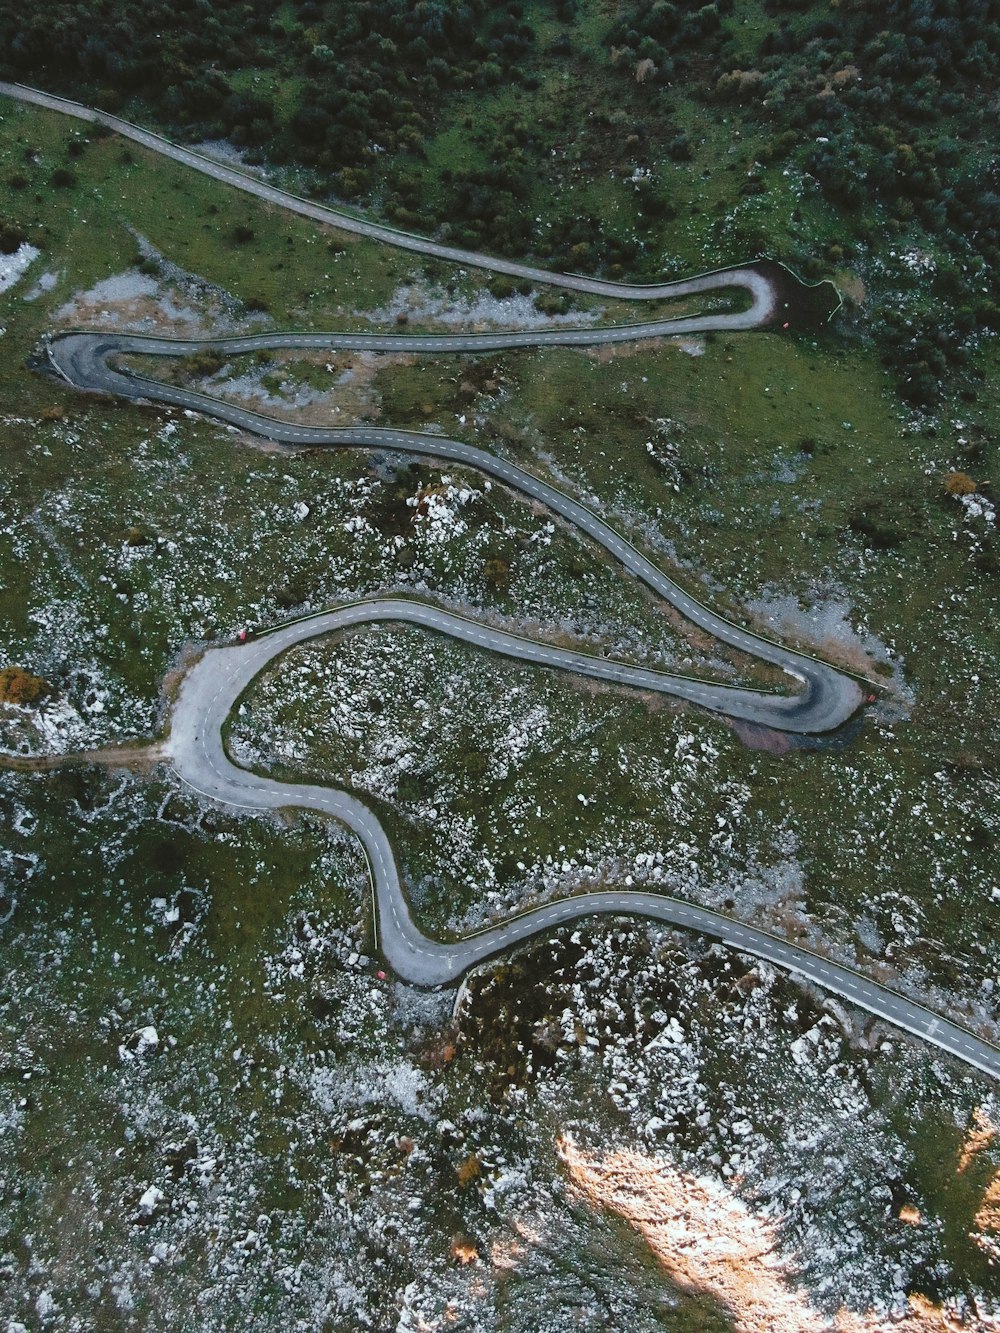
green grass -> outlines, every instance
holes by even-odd
[[[677,535],[677,550],[727,585],[752,562],[759,581],[822,570],[844,525],[845,511],[868,494],[870,478],[898,469],[905,447],[884,379],[866,356],[773,334],[710,338],[703,356],[689,357],[671,346],[621,356],[607,367],[572,354],[532,359],[519,406],[536,425],[561,465],[606,499],[619,495],[649,515],[661,510],[664,531]],[[645,448],[657,418],[678,422],[684,480],[678,495],[667,488]],[[807,530],[798,539],[792,520],[774,528],[771,505],[788,503],[790,490],[796,501],[820,501],[822,508],[796,525]],[[801,474],[794,485],[778,480],[788,470]]]
[[[49,296],[23,308],[20,289],[1,298],[4,307],[17,302],[19,331],[26,333],[46,327],[51,310],[74,291],[130,266],[139,255],[131,229],[139,232],[174,263],[203,276],[243,301],[262,301],[281,324],[314,327],[351,322],[350,308],[382,304],[413,262],[387,248],[317,226],[250,199],[116,137],[92,138],[83,157],[70,163],[79,181],[74,189],[56,190],[49,183],[53,168],[64,162],[66,145],[76,130],[66,118],[5,102],[0,154],[0,213],[22,227],[44,254],[37,267],[71,255],[72,269]],[[247,245],[236,244],[232,235],[239,225],[249,226],[255,238]],[[8,179],[17,172],[29,177],[27,189],[11,190]],[[40,157],[37,163],[24,160],[28,149]]]
[[[973,1284],[990,1284],[992,1262],[982,1250],[968,1242],[977,1229],[976,1216],[983,1204],[984,1196],[996,1173],[988,1145],[966,1158],[963,1150],[968,1139],[973,1137],[976,1126],[973,1119],[966,1126],[957,1115],[930,1115],[921,1125],[903,1127],[903,1117],[897,1112],[895,1119],[905,1138],[912,1158],[908,1165],[904,1187],[924,1215],[929,1211],[940,1220],[940,1246],[945,1263],[963,1268]],[[927,1276],[933,1284],[933,1269]]]

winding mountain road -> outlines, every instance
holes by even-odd
[[[53,337],[47,344],[50,361],[60,376],[77,388],[101,391],[136,400],[153,400],[204,413],[273,440],[300,445],[383,448],[472,467],[536,500],[597,542],[627,569],[696,625],[724,642],[779,667],[804,687],[796,694],[784,695],[745,690],[619,666],[619,681],[672,693],[740,719],[784,730],[812,733],[831,731],[845,722],[863,702],[858,684],[838,671],[734,625],[693,598],[590,509],[524,469],[466,443],[426,433],[377,427],[310,427],[279,420],[186,389],[115,369],[109,358],[128,353],[177,357],[208,349],[237,353],[272,347],[357,346],[357,339],[369,335],[260,335],[237,339],[180,341],[123,334],[70,333]],[[411,346],[420,341],[425,351],[452,351],[456,337],[387,335],[380,343]],[[491,342],[506,335],[470,335],[477,342]],[[589,339],[600,341],[601,330],[586,330]],[[528,658],[528,646],[521,642],[518,655]],[[716,279],[719,286],[729,279],[728,273]]]
[[[412,919],[388,836],[369,807],[349,793],[324,786],[278,782],[239,768],[227,755],[222,738],[223,727],[242,694],[277,657],[307,639],[374,621],[408,622],[526,660],[594,674],[605,674],[592,668],[610,666],[567,651],[532,645],[537,655],[524,653],[525,642],[421,603],[386,599],[347,606],[276,630],[247,644],[209,649],[184,678],[173,711],[167,754],[182,780],[203,797],[244,810],[262,811],[297,806],[332,816],[354,831],[365,849],[370,871],[378,944],[386,961],[402,978],[417,985],[434,986],[454,981],[471,967],[522,942],[575,920],[596,915],[637,915],[700,932],[746,954],[762,958],[932,1044],[982,1072],[1000,1079],[1000,1051],[960,1026],[845,967],[765,932],[691,903],[641,891],[610,891],[581,894],[526,911],[480,932],[452,942],[433,941],[421,932]]]
[[[460,441],[417,432],[369,427],[334,429],[299,426],[122,369],[112,362],[123,355],[186,356],[210,348],[230,355],[263,349],[308,348],[466,353],[516,347],[610,343],[671,334],[761,328],[774,318],[777,295],[767,274],[750,266],[671,283],[636,286],[562,274],[472,253],[400,232],[305,201],[111,116],[20,86],[0,83],[0,93],[109,126],[125,136],[218,180],[320,222],[435,257],[577,291],[649,302],[740,288],[750,296],[749,308],[627,325],[484,334],[279,334],[192,341],[80,331],[52,336],[45,346],[53,370],[74,387],[196,411],[288,444],[392,449],[476,468],[544,505],[591,538],[689,620],[724,642],[781,668],[802,687],[787,695],[694,680],[531,641],[423,603],[396,597],[358,602],[280,627],[244,645],[209,649],[184,676],[173,710],[166,752],[182,780],[206,798],[249,811],[298,806],[333,816],[357,833],[370,867],[376,941],[395,972],[414,984],[433,986],[451,982],[477,963],[569,921],[598,914],[639,915],[699,931],[745,953],[764,959],[923,1039],[990,1076],[1000,1079],[1000,1051],[967,1030],[851,970],[779,938],[692,904],[650,893],[619,891],[584,894],[533,909],[463,939],[447,942],[426,938],[412,919],[388,838],[372,810],[347,792],[319,786],[278,782],[240,768],[226,754],[222,730],[240,696],[277,657],[307,639],[375,621],[408,622],[523,661],[676,696],[733,717],[788,731],[818,733],[838,727],[860,707],[861,693],[854,681],[831,667],[738,627],[692,598],[590,509],[524,469]]]
[[[627,300],[654,301],[699,294],[719,287],[714,273],[664,284],[630,284],[573,274],[564,274],[451,246],[306,199],[272,185],[259,178],[118,117],[25,85],[0,80],[0,96],[39,106],[91,124],[103,125],[149,150],[229,186],[291,212],[345,232],[377,240],[398,248],[468,267],[478,268],[562,289]],[[768,300],[771,294],[760,285],[760,295]]]

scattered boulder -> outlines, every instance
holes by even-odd
[[[151,1184],[144,1192],[139,1200],[134,1220],[139,1225],[149,1225],[159,1213],[163,1211],[163,1207],[166,1201],[166,1197],[162,1191]]]

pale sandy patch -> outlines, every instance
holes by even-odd
[[[912,1333],[953,1333],[996,1328],[995,1321],[962,1322],[921,1298],[909,1298],[907,1308],[891,1316],[842,1309],[828,1315],[812,1307],[806,1294],[795,1286],[793,1269],[781,1252],[775,1225],[761,1218],[717,1182],[680,1171],[664,1160],[651,1158],[627,1149],[596,1156],[586,1155],[568,1138],[560,1140],[559,1149],[574,1188],[592,1205],[618,1214],[640,1233],[673,1282],[682,1290],[714,1299],[723,1308],[738,1333],[879,1333],[890,1328]]]

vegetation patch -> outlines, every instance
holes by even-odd
[[[21,706],[29,706],[41,701],[51,690],[45,680],[20,667],[8,666],[0,670],[0,704],[11,704]]]

